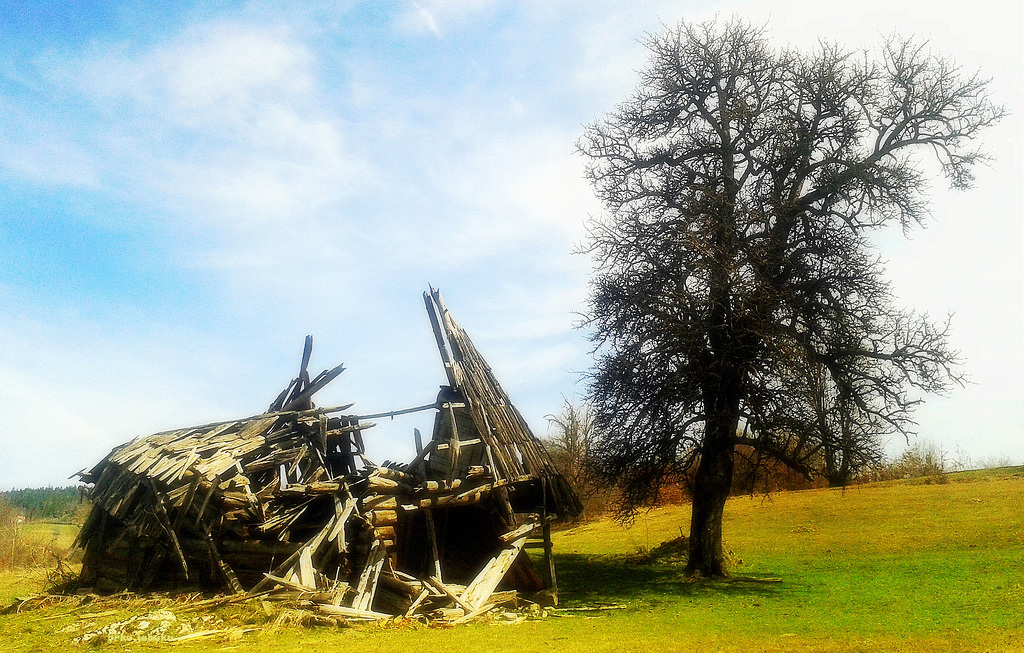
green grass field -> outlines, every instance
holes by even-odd
[[[626,609],[590,613],[577,611],[512,626],[481,624],[446,629],[406,624],[339,629],[290,627],[252,632],[232,641],[219,639],[177,644],[105,644],[103,650],[248,650],[287,653],[311,650],[412,651],[690,651],[1023,651],[1024,639],[1024,468],[1006,468],[990,472],[953,475],[949,483],[906,482],[734,498],[728,503],[725,528],[727,544],[737,562],[733,581],[690,582],[681,576],[681,564],[668,559],[638,565],[635,553],[688,531],[688,509],[684,506],[662,507],[640,516],[628,529],[605,519],[558,532],[555,539],[563,606],[577,607],[605,603],[622,604]],[[20,615],[0,616],[0,637],[7,651],[49,651],[66,647],[83,625],[67,608],[53,607]],[[0,575],[0,600],[38,589],[39,577]],[[226,625],[266,620],[250,608],[218,612]]]

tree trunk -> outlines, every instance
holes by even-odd
[[[692,577],[727,577],[722,540],[722,524],[724,508],[732,486],[734,463],[734,439],[738,423],[738,413],[713,416],[707,423],[707,430],[694,483],[688,562],[685,572]]]

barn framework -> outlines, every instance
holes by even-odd
[[[551,523],[580,516],[581,504],[463,329],[454,321],[437,290],[431,289],[423,298],[448,380],[432,405],[370,416],[347,414],[352,405],[323,408],[315,407],[312,397],[345,369],[341,366],[309,377],[312,338],[307,336],[299,374],[261,415],[140,437],[115,449],[82,476],[94,505],[78,538],[85,555],[79,585],[105,591],[204,587],[239,593],[289,592],[314,603],[319,611],[334,616],[361,618],[453,612],[468,619],[509,598],[510,592],[539,593],[551,600],[557,590],[550,535]],[[366,458],[362,433],[374,425],[369,420],[416,410],[435,411],[432,437],[424,444],[417,432],[415,457],[407,463],[375,464]],[[526,550],[537,546],[543,555],[531,557]]]

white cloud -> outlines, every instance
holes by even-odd
[[[440,24],[449,24],[462,25],[481,12],[495,4],[494,0],[410,0],[408,9],[399,16],[398,27],[403,30],[414,33],[421,33],[428,32],[439,38],[443,38],[443,31]]]
[[[75,56],[50,56],[40,59],[52,83],[63,85],[65,94],[77,92],[85,109],[80,116],[66,116],[71,125],[41,124],[37,140],[24,143],[25,161],[53,158],[45,135],[64,132],[72,150],[91,153],[91,158],[67,156],[67,177],[101,183],[109,193],[130,202],[164,201],[164,215],[171,209],[190,218],[182,226],[206,230],[265,230],[269,224],[306,220],[326,206],[352,194],[366,173],[366,165],[347,148],[343,121],[328,108],[315,72],[315,56],[301,40],[287,29],[224,21],[214,21],[189,28],[148,46],[99,47]],[[94,161],[92,169],[71,164],[77,160]]]
[[[162,117],[172,117],[188,125],[203,124],[216,120],[232,123],[245,121],[248,115],[269,100],[301,96],[309,92],[313,83],[310,70],[313,57],[307,48],[285,29],[273,29],[224,21],[215,21],[194,26],[178,33],[163,41],[145,47],[107,46],[86,52],[78,67],[82,92],[100,99],[126,99],[149,110],[160,110]]]
[[[523,116],[526,112],[525,106],[514,97],[511,97],[509,104],[510,110],[513,116],[518,117]]]
[[[442,38],[442,33],[432,13],[419,3],[411,2],[412,7],[399,18],[399,28],[414,33],[429,32],[438,38]]]

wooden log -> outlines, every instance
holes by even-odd
[[[438,481],[434,480],[425,481],[421,486],[424,491],[431,492],[446,492],[453,491],[460,488],[462,481],[461,479],[455,479],[450,482],[443,480]]]
[[[498,605],[511,603],[515,604],[518,599],[519,592],[515,590],[494,591],[486,601],[487,604]]]
[[[412,492],[412,486],[391,479],[378,476],[377,477],[371,476],[368,480],[368,486],[367,491],[377,494],[387,494],[391,495],[398,494],[407,494]]]
[[[416,480],[414,476],[396,469],[384,467],[378,467],[370,474],[370,478],[379,477],[388,479],[409,485],[415,484]]]
[[[370,495],[362,498],[361,505],[364,512],[372,510],[383,509],[395,510],[398,506],[397,498],[393,495]]]
[[[392,526],[398,523],[397,510],[375,509],[366,514],[372,524],[379,527],[386,526]]]
[[[493,484],[486,484],[462,493],[453,495],[444,495],[433,497],[427,497],[417,500],[413,500],[412,504],[422,509],[441,507],[448,507],[474,504],[479,502],[489,494],[493,488]]]
[[[413,599],[419,595],[423,590],[423,583],[419,581],[407,581],[398,577],[392,572],[385,572],[380,575],[378,582],[381,587],[385,588],[394,593]]]

